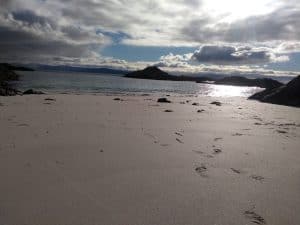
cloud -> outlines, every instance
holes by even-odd
[[[64,25],[60,24],[52,18],[39,15],[37,13],[30,10],[19,10],[0,14],[0,47],[2,50],[0,53],[0,59],[8,61],[12,59],[22,61],[27,58],[31,58],[32,61],[37,60],[41,57],[44,58],[48,57],[50,59],[55,56],[66,57],[87,57],[93,55],[93,53],[99,51],[100,48],[110,43],[109,38],[100,33],[93,30],[78,26],[70,25]]]
[[[159,67],[165,67],[178,68],[183,67],[181,68],[187,67],[188,64],[191,59],[192,53],[181,55],[175,55],[171,53],[167,54],[169,55],[161,56],[159,61],[160,62],[158,62],[152,65]]]
[[[271,49],[265,48],[261,48],[246,46],[241,46],[237,47],[224,45],[204,45],[192,55],[192,59],[200,63],[219,64],[263,64],[273,62],[283,61],[287,61],[289,57],[277,56]]]
[[[201,64],[230,65],[234,66],[247,65],[258,65],[285,61],[289,59],[287,54],[293,52],[300,52],[300,2],[296,0],[274,0],[267,11],[259,14],[245,16],[229,20],[227,14],[207,12],[206,5],[211,0],[126,0],[63,0],[1,0],[0,17],[0,61],[6,61],[13,60],[23,62],[37,62],[60,63],[70,63],[104,65],[127,66],[133,68],[135,64],[106,57],[101,55],[102,49],[107,46],[120,44],[132,46],[193,46],[197,50],[186,55],[175,55],[171,54],[163,56],[155,63],[160,66],[164,66],[172,68],[188,68],[194,70],[197,65],[200,69]],[[136,62],[136,68],[149,63],[148,62]]]
[[[300,6],[299,2],[295,5],[282,7],[268,14],[252,16],[231,22],[224,22],[222,19],[218,20],[208,19],[210,18],[202,19],[198,18],[190,21],[184,26],[182,28],[181,33],[184,39],[194,42],[204,43],[215,42],[239,43],[252,42],[293,41],[297,40],[300,41],[300,30],[297,28],[300,27]]]

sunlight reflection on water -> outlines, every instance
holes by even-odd
[[[237,86],[219,85],[210,85],[210,89],[208,95],[214,97],[240,97],[249,96],[256,92],[263,90],[262,88],[254,87],[241,87]]]

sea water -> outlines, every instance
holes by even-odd
[[[59,72],[29,71],[24,72],[17,72],[21,75],[19,81],[15,82],[16,87],[22,91],[29,89],[34,89],[43,91],[49,93],[91,93],[95,94],[99,93],[110,94],[131,94],[136,95],[149,93],[150,94],[154,93],[161,94],[195,95],[202,95],[220,97],[247,97],[263,89],[254,87],[242,87],[223,85],[205,84],[201,84],[194,82],[147,80],[145,79],[140,79],[126,78],[121,75],[85,73],[71,72]]]

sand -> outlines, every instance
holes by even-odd
[[[28,96],[0,97],[0,225],[160,225],[234,225],[251,224],[296,225],[300,223],[300,108],[295,108],[261,103],[240,98],[185,97],[170,96],[171,103],[156,103],[157,96],[117,96],[120,100],[114,100],[115,96],[77,95],[56,94]],[[221,101],[221,107],[209,103],[213,101]]]

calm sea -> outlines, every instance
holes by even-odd
[[[19,81],[15,83],[17,88],[24,91],[31,88],[43,91],[49,93],[94,93],[117,94],[134,94],[138,95],[147,93],[151,94],[156,93],[160,94],[163,93],[183,95],[203,95],[219,97],[233,97],[237,96],[242,97],[247,97],[256,92],[262,90],[261,88],[251,87],[241,87],[220,85],[204,84],[198,84],[194,82],[186,82],[164,81],[137,79],[125,78],[119,75],[105,74],[78,73],[62,72],[47,72],[36,71],[32,72],[18,72],[21,76]]]

